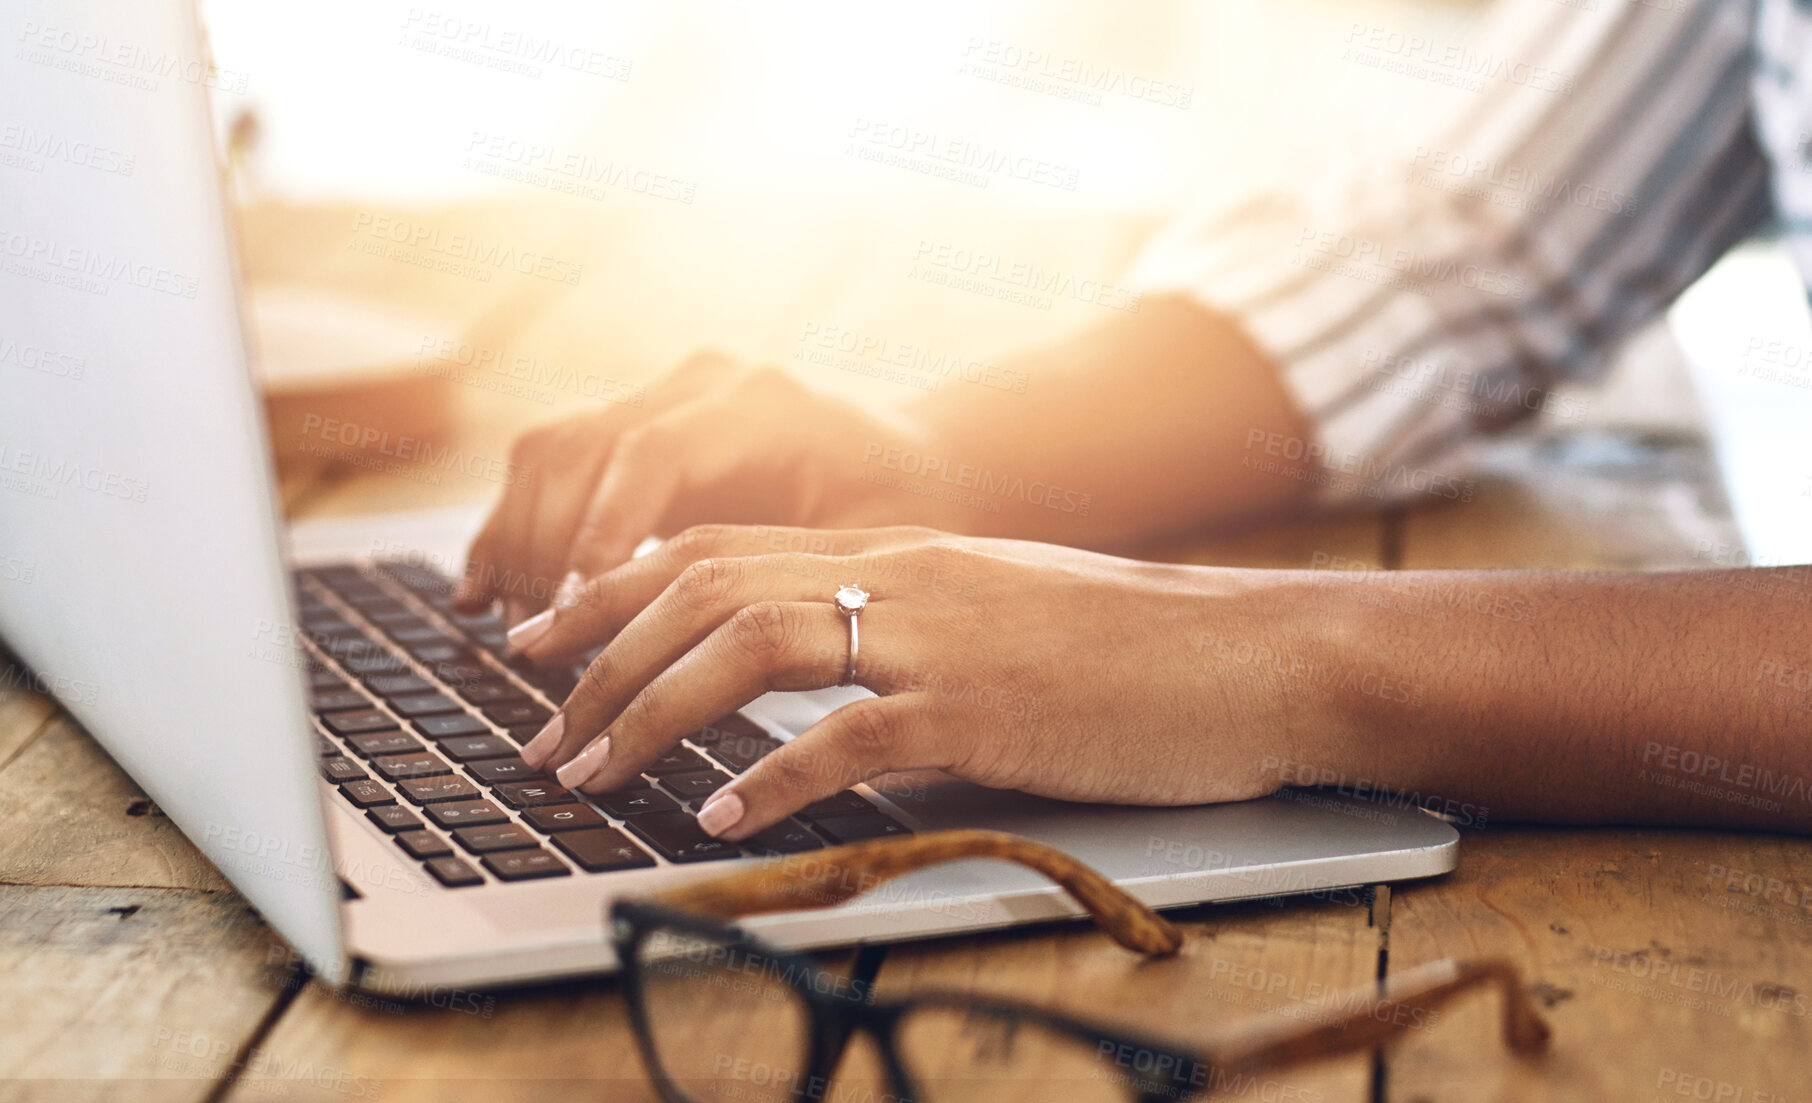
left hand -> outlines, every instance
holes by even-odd
[[[845,672],[849,628],[830,600],[841,584],[858,584],[872,595],[861,617],[857,682],[879,694],[839,709],[725,786],[700,812],[705,830],[736,841],[852,784],[896,770],[938,769],[972,782],[1071,800],[1182,805],[1253,798],[1279,787],[1260,765],[1265,754],[1299,754],[1271,665],[1216,670],[1221,650],[1202,642],[1232,638],[1287,655],[1291,585],[1286,572],[1251,572],[1147,563],[1037,543],[960,537],[912,527],[833,532],[746,526],[701,526],[683,532],[657,550],[594,578],[576,595],[512,632],[520,648],[538,662],[571,657],[607,642],[553,722],[522,753],[534,766],[557,766],[561,783],[591,794],[640,783],[639,773],[685,736],[771,690],[807,690],[838,684]]]

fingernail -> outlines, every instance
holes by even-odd
[[[735,793],[721,792],[702,807],[697,817],[697,824],[707,833],[715,837],[735,826],[743,817],[746,807],[741,797]]]
[[[506,637],[510,646],[518,651],[523,651],[545,636],[552,627],[557,610],[550,608],[528,619],[508,630]]]
[[[608,736],[601,736],[576,757],[556,771],[556,777],[562,786],[575,790],[593,778],[609,760],[612,742]]]
[[[535,737],[522,748],[521,756],[526,763],[537,769],[544,765],[557,749],[563,736],[565,728],[564,712],[557,712]]]
[[[585,577],[576,569],[567,574],[556,591],[553,604],[561,608],[570,608],[581,597],[586,584]]]

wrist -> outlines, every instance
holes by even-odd
[[[1373,607],[1361,599],[1364,580],[1336,572],[1264,571],[1258,601],[1273,653],[1265,663],[1274,712],[1270,729],[1276,736],[1261,752],[1261,771],[1271,789],[1302,785],[1328,785],[1348,789],[1376,785],[1380,763],[1377,751],[1384,734],[1408,728],[1402,710],[1420,708],[1424,688],[1394,669]]]

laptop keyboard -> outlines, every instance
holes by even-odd
[[[451,580],[421,565],[380,561],[370,567],[332,566],[299,571],[294,579],[322,777],[441,885],[452,888],[815,850],[824,846],[909,833],[911,829],[852,789],[838,794],[736,845],[712,838],[697,826],[694,815],[710,795],[782,744],[738,713],[692,734],[649,767],[637,785],[592,797],[566,789],[518,755],[577,684],[580,669],[541,669],[509,653],[503,623],[493,614],[467,615],[454,610]]]

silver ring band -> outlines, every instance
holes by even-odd
[[[848,646],[846,668],[838,686],[852,686],[856,682],[859,645],[859,617],[871,595],[854,584],[848,584],[838,590],[832,600],[834,608],[846,619],[848,626]]]

